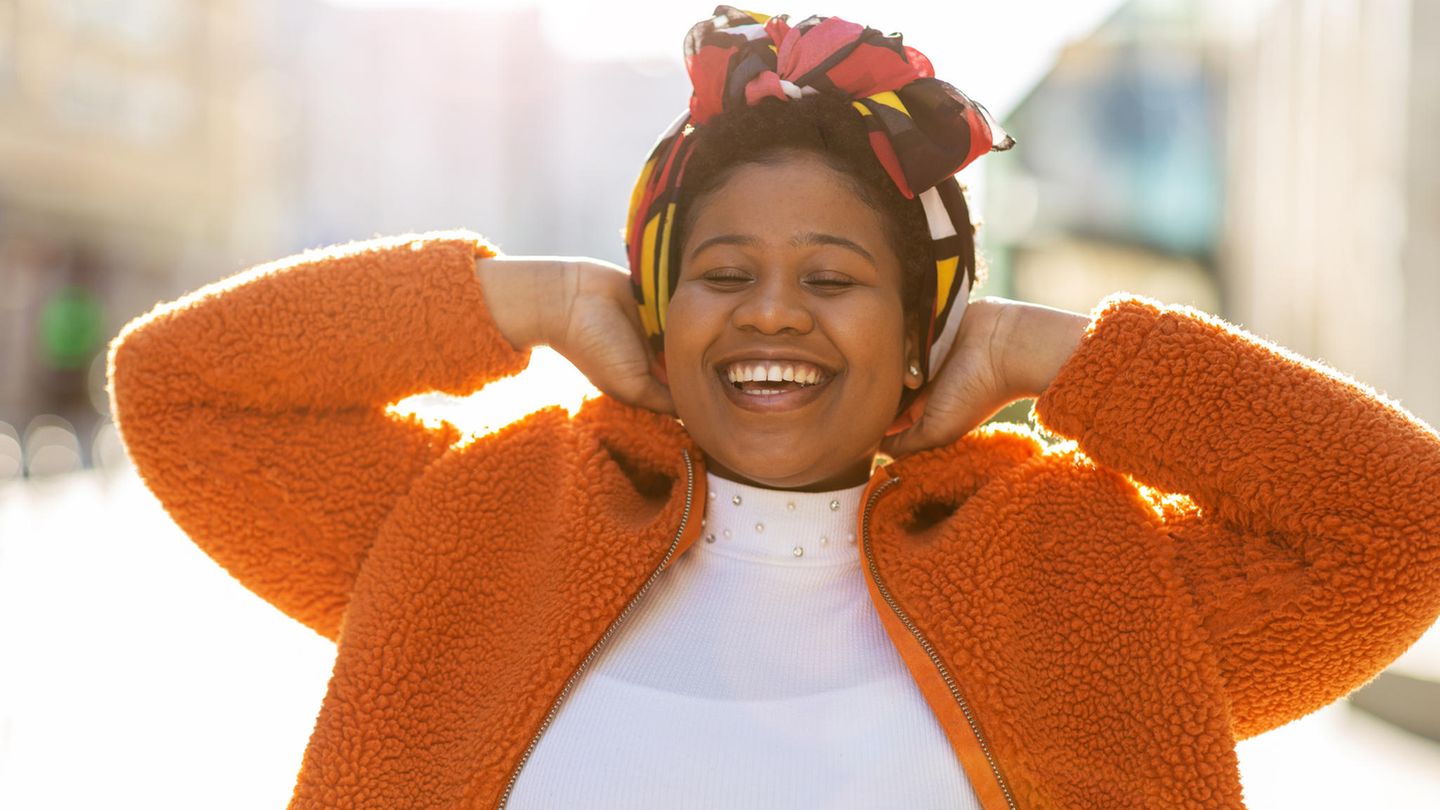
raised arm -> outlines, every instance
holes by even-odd
[[[1362,685],[1416,640],[1440,615],[1440,435],[1398,405],[1348,378],[1198,311],[1135,298],[1113,297],[1102,303],[1080,345],[1036,402],[1035,413],[1045,429],[1076,440],[1080,450],[1102,465],[1128,474],[1152,505],[1156,519],[1173,541],[1175,565],[1198,606],[1227,684],[1236,738],[1246,738],[1315,710]]]
[[[189,537],[253,591],[328,638],[336,639],[355,576],[383,520],[423,471],[461,437],[454,426],[390,413],[386,406],[411,394],[434,390],[463,395],[525,368],[533,341],[521,302],[505,312],[514,342],[493,319],[479,269],[497,251],[475,233],[453,232],[372,240],[306,253],[248,270],[158,307],[129,323],[109,345],[110,402],[121,437],[143,480]],[[515,284],[491,284],[498,292]]]

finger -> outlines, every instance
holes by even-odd
[[[893,436],[882,442],[882,448],[894,458],[950,444],[956,441],[983,422],[986,417],[972,412],[960,413],[944,413],[928,417],[923,414],[912,427]]]
[[[881,449],[895,459],[915,449],[918,437],[929,427],[925,418],[933,390],[932,385],[926,385],[920,389],[919,393],[895,424],[899,429],[887,435],[882,441]]]
[[[628,378],[617,383],[603,384],[596,383],[599,388],[607,394],[624,403],[660,413],[674,415],[675,407],[669,390],[653,377],[647,376],[643,378]]]
[[[638,398],[635,404],[654,412],[671,415],[676,413],[673,399],[668,389],[652,378]]]
[[[915,437],[912,429],[889,439],[881,445],[888,455],[897,460],[924,449],[925,445]]]
[[[898,459],[929,446],[925,436],[926,426],[923,416],[914,426],[882,441],[881,449],[893,458]]]
[[[656,413],[675,415],[675,401],[671,397],[669,389],[653,376],[648,375],[643,378],[626,380],[624,401]]]
[[[884,438],[881,443],[880,448],[881,452],[893,459],[897,459],[904,455],[901,445],[901,434]]]

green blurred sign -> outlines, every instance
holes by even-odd
[[[87,366],[102,340],[102,307],[97,297],[82,287],[66,286],[42,306],[38,323],[40,348],[45,362],[53,368],[68,369]]]

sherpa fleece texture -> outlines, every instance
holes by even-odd
[[[1242,808],[1234,742],[1303,716],[1359,687],[1419,637],[1440,612],[1440,436],[1374,391],[1201,312],[1118,295],[1098,305],[1084,339],[1034,409],[1042,428],[1070,440],[1050,447],[1027,426],[993,425],[876,470],[861,520],[865,575],[877,609],[987,808]],[[144,481],[190,538],[255,593],[338,644],[334,670],[299,773],[291,808],[495,807],[597,644],[649,581],[697,538],[705,487],[701,455],[677,420],[598,397],[573,416],[552,407],[483,438],[386,410],[389,403],[428,390],[465,394],[527,366],[490,319],[473,264],[495,248],[471,232],[378,239],[300,255],[233,276],[137,317],[110,345],[110,394],[120,433]]]

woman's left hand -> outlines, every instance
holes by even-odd
[[[1077,346],[1091,318],[1070,311],[994,297],[983,297],[967,303],[956,338],[946,360],[932,377],[908,412],[915,419],[909,428],[884,440],[881,449],[894,458],[953,442],[1016,400],[1040,395]]]

